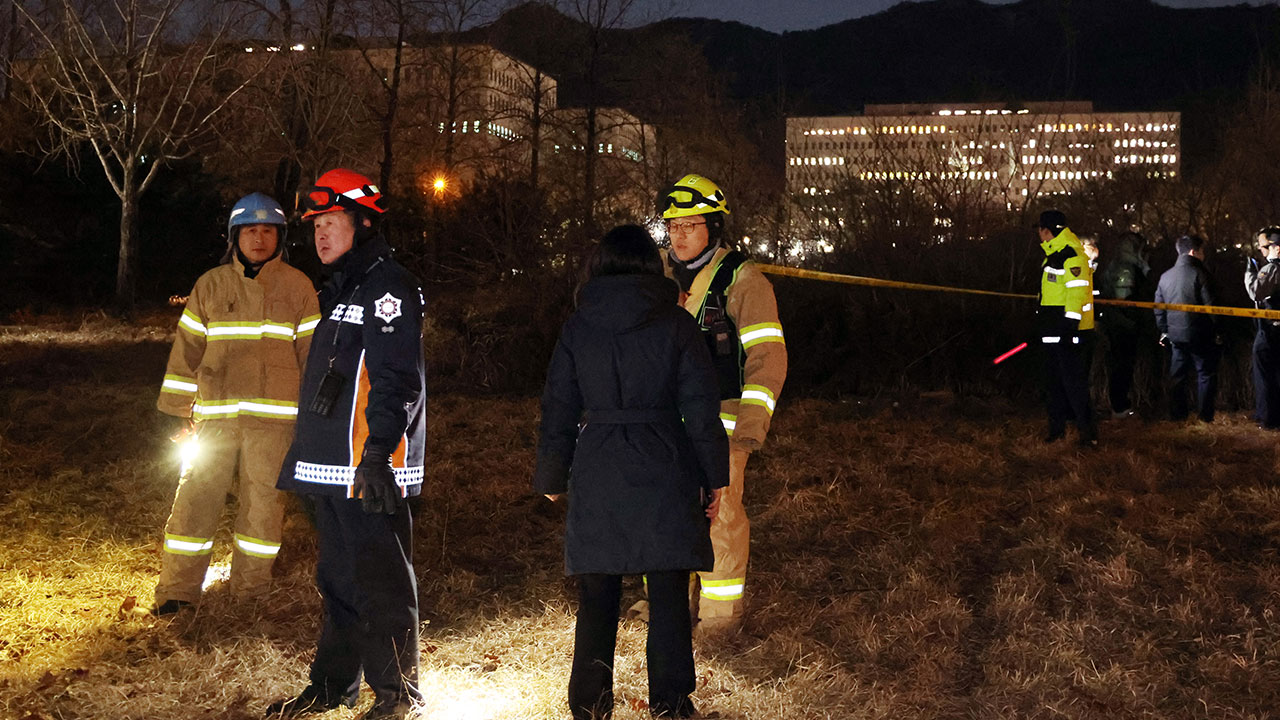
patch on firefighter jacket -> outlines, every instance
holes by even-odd
[[[388,323],[401,316],[401,308],[402,304],[401,300],[387,292],[386,294],[376,301],[374,315]]]
[[[1074,277],[1079,277],[1081,273],[1081,267],[1072,267],[1070,269]]]

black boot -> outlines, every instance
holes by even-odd
[[[187,601],[170,599],[158,605],[151,611],[153,615],[159,617],[176,613],[185,608],[192,606],[192,602]]]
[[[412,708],[412,704],[404,700],[393,701],[375,702],[374,706],[364,715],[359,720],[404,720],[409,717]]]
[[[340,706],[350,708],[355,706],[358,697],[354,694],[348,697],[331,697],[326,695],[323,690],[313,685],[308,685],[297,697],[277,701],[268,706],[265,717],[285,719],[326,712]]]

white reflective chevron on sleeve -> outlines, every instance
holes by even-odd
[[[1078,320],[1082,320],[1082,315],[1083,314],[1071,311],[1067,311],[1063,314],[1068,318]]]
[[[1065,283],[1064,287],[1069,288],[1077,287],[1081,287],[1089,285],[1089,280],[1072,280]]]
[[[1048,344],[1060,343],[1061,339],[1059,336],[1046,336],[1041,338],[1042,342]]]

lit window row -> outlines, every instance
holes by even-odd
[[[843,157],[824,156],[822,157],[790,158],[788,163],[791,165],[822,166],[845,165],[847,159]]]
[[[888,125],[879,127],[880,132],[884,134],[922,134],[945,133],[949,131],[946,125],[926,125],[886,126]]]
[[[1078,164],[1082,162],[1083,156],[1047,155],[1022,155],[1022,162],[1024,165],[1039,164],[1060,164],[1069,163]]]
[[[1098,177],[1104,174],[1098,171],[1041,171],[1022,176],[1024,180],[1047,180],[1051,179],[1058,180],[1077,180]],[[1110,177],[1110,173],[1105,174]]]
[[[1147,155],[1143,156],[1132,154],[1127,156],[1120,155],[1113,159],[1116,164],[1172,164],[1177,162],[1177,155],[1173,154],[1157,155]]]
[[[1169,142],[1165,141],[1152,141],[1139,138],[1140,139],[1127,139],[1114,141],[1113,147],[1125,147],[1123,148],[1138,147],[1167,148],[1171,146]]]
[[[867,128],[859,127],[848,127],[844,128],[822,128],[803,130],[803,136],[832,136],[855,135],[864,135],[868,134]]]
[[[487,129],[490,134],[505,140],[516,140],[522,137],[505,126],[491,122],[487,124]]]
[[[474,121],[462,121],[461,123],[455,122],[452,125],[452,132],[456,133],[460,132],[465,133],[471,132],[476,133],[480,133],[480,120]],[[446,125],[442,122],[438,124],[438,132],[444,133]]]
[[[954,115],[958,116],[973,115],[1007,115],[1014,114],[1014,112],[1006,109],[965,110],[964,109],[956,110],[944,110],[937,111],[936,115],[945,116],[950,116]],[[1029,110],[1024,109],[1016,111],[1016,114],[1027,114]]]

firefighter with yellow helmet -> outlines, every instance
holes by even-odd
[[[730,440],[730,484],[723,493],[720,511],[710,529],[715,558],[714,570],[698,573],[699,591],[696,632],[703,636],[737,630],[743,614],[749,547],[749,522],[743,505],[744,473],[748,456],[763,446],[787,372],[787,352],[772,285],[743,253],[729,246],[724,230],[729,209],[724,193],[712,180],[690,173],[659,196],[659,206],[671,243],[666,259],[667,269],[680,286],[683,306],[698,320],[715,362],[721,399],[721,418]]]
[[[265,592],[271,578],[271,568],[280,546],[285,497],[274,485],[293,434],[300,377],[320,315],[316,294],[308,278],[283,260],[287,216],[279,204],[263,194],[253,193],[237,201],[228,219],[228,248],[222,264],[200,276],[191,292],[179,322],[159,396],[158,409],[194,430],[183,442],[188,452],[164,535],[161,576],[155,591],[157,616],[175,612],[199,599],[211,554],[214,535],[227,497],[238,474],[238,506],[230,580],[232,594],[250,596]]]

